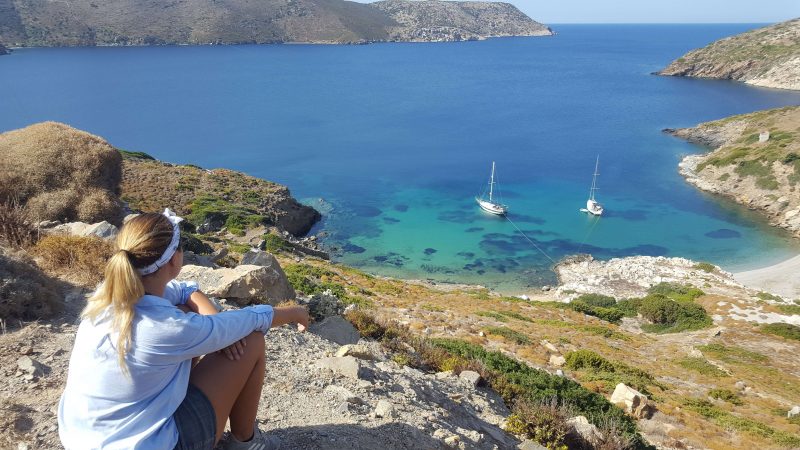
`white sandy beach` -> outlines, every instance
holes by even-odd
[[[758,269],[736,273],[733,274],[734,279],[746,286],[779,295],[785,299],[793,300],[800,298],[800,255],[774,265]]]

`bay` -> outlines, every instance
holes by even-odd
[[[787,234],[768,226],[762,218],[730,202],[701,193],[685,183],[676,170],[681,156],[703,150],[660,132],[663,127],[679,127],[761,109],[800,104],[800,93],[752,87],[735,82],[664,77],[650,75],[691,49],[757,25],[554,25],[554,37],[492,39],[480,42],[349,46],[282,45],[248,46],[21,49],[0,59],[0,85],[5,86],[0,111],[0,130],[9,130],[45,120],[57,120],[101,136],[121,149],[147,152],[164,161],[235,169],[288,185],[295,195],[323,212],[325,219],[314,231],[325,229],[336,260],[376,274],[482,284],[512,293],[554,281],[551,262],[569,254],[588,251],[600,259],[638,254],[690,257],[736,271],[776,262],[799,253],[800,248]],[[510,207],[510,221],[482,214],[472,198],[486,186],[492,161],[496,161],[502,198]],[[608,213],[598,221],[582,214],[597,154],[600,158],[599,198]],[[523,230],[533,245],[512,225]]]

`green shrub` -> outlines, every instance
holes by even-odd
[[[568,421],[571,416],[570,407],[559,403],[557,397],[547,400],[540,400],[536,402],[530,402],[523,399],[514,405],[513,412],[507,419],[506,430],[511,433],[534,441],[548,449],[557,450],[567,450],[569,446],[568,437],[572,428]]]
[[[333,272],[329,270],[305,264],[287,264],[283,269],[289,282],[295,291],[310,295],[322,294],[327,291],[347,305],[355,303],[364,306],[371,305],[371,301],[362,297],[355,296],[351,296],[343,285],[332,280],[338,276]]]
[[[483,330],[488,334],[497,335],[505,338],[520,345],[526,345],[531,343],[530,339],[527,335],[506,327],[487,327]]]
[[[597,371],[615,372],[614,365],[603,357],[592,351],[588,350],[576,350],[578,351],[569,352],[566,356],[566,367],[573,370],[586,369]]]
[[[611,389],[619,383],[629,385],[646,394],[650,394],[647,387],[652,386],[662,387],[655,380],[653,376],[645,371],[616,361],[610,361],[595,352],[583,349],[567,353],[565,357],[566,361],[565,367],[574,370],[583,370],[586,374],[585,381],[604,381],[607,389]]]
[[[781,305],[776,305],[777,307],[782,313],[792,315],[800,315],[800,305],[792,304],[779,304]]]
[[[694,265],[695,270],[696,269],[701,270],[708,273],[714,272],[716,268],[716,266],[710,263],[706,262],[700,262]]]
[[[657,324],[673,324],[677,322],[680,316],[681,310],[681,306],[675,301],[660,295],[649,295],[639,308],[638,311],[645,319]]]
[[[528,317],[525,316],[516,312],[510,311],[500,311],[500,313],[504,316],[510,317],[519,320],[527,322],[533,322],[533,320]]]
[[[712,398],[719,399],[725,401],[734,405],[740,406],[744,404],[739,395],[732,391],[727,389],[716,388],[708,391],[707,395]]]
[[[741,363],[762,363],[768,361],[768,357],[762,354],[739,347],[733,346],[727,346],[715,343],[696,347],[704,353],[710,354],[726,362]]]
[[[189,221],[195,225],[199,225],[210,219],[223,220],[229,232],[234,234],[243,235],[246,230],[265,223],[267,219],[254,210],[242,207],[213,195],[204,194],[195,198],[189,206],[190,212],[188,216]]]
[[[138,151],[134,151],[118,150],[124,159],[134,159],[151,160],[155,160],[155,158],[148,154],[144,152]]]
[[[759,298],[759,299],[769,301],[782,301],[784,300],[780,297],[770,293],[761,291],[755,296]]]
[[[275,253],[283,251],[290,251],[292,248],[284,239],[277,235],[272,233],[268,233],[263,236],[265,243],[265,251],[272,253]]]
[[[616,306],[617,301],[614,297],[598,294],[584,294],[573,300],[573,302],[577,301],[595,307],[602,307],[607,308]]]
[[[693,292],[687,293],[675,293],[675,296],[684,300],[676,301],[659,293],[651,294],[637,302],[637,312],[652,323],[643,325],[642,329],[649,332],[658,333],[676,332],[701,329],[710,326],[713,322],[703,307],[685,299],[697,295]]]
[[[703,291],[690,285],[686,285],[670,282],[663,282],[653,286],[648,290],[648,294],[659,294],[671,299],[678,301],[692,301],[705,294]]]
[[[761,326],[761,331],[771,334],[783,337],[787,339],[791,339],[800,341],[800,327],[792,324],[784,323],[774,323],[770,324],[766,324]]]
[[[480,311],[476,313],[475,314],[479,316],[492,318],[501,322],[508,322],[508,318],[501,314],[497,312],[491,311]]]
[[[721,370],[717,367],[710,363],[705,358],[699,357],[687,357],[677,361],[680,366],[697,372],[701,374],[717,378],[722,377],[729,376],[726,372]]]

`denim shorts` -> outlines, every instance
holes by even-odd
[[[210,401],[202,391],[193,385],[189,383],[186,395],[173,416],[179,433],[179,439],[174,450],[212,450],[215,444],[216,436],[216,416],[213,406]]]

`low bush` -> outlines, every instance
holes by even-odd
[[[661,387],[652,375],[643,370],[633,367],[617,361],[610,361],[595,352],[588,350],[577,350],[566,354],[566,368],[583,371],[586,376],[582,377],[587,381],[603,381],[608,391],[619,383],[629,385],[646,394],[650,394],[648,387],[653,386]]]
[[[782,301],[784,300],[780,297],[776,295],[766,292],[762,291],[755,295],[759,298],[759,299],[769,301]]]
[[[739,395],[732,391],[727,389],[716,388],[708,391],[707,395],[712,398],[719,399],[725,401],[734,405],[740,406],[744,404]]]
[[[682,367],[699,373],[705,375],[717,378],[729,376],[726,372],[720,369],[716,366],[710,363],[705,359],[701,357],[687,357],[676,361]]]
[[[607,308],[614,307],[617,302],[614,297],[598,294],[583,294],[572,301],[575,302],[581,302],[590,306],[595,307],[602,307]]]
[[[264,250],[271,253],[274,253],[286,251],[290,251],[292,248],[284,239],[277,235],[272,233],[268,233],[263,236],[265,242],[265,246]]]
[[[677,283],[667,282],[663,282],[653,286],[648,290],[648,294],[659,294],[676,301],[684,301],[689,302],[694,300],[698,297],[705,295],[703,291],[690,285],[685,285]]]
[[[102,239],[94,237],[84,237],[64,235],[51,235],[42,237],[30,251],[38,260],[41,267],[46,271],[87,287],[93,287],[103,279],[106,263],[113,253],[113,246],[108,242]]]
[[[768,361],[768,357],[760,353],[735,346],[727,346],[717,343],[712,344],[697,346],[700,351],[714,356],[726,362],[737,363],[762,363]]]
[[[775,306],[784,314],[793,315],[800,315],[800,305],[792,304],[780,304]]]
[[[22,248],[27,247],[35,243],[39,236],[38,230],[30,222],[24,208],[14,199],[10,198],[4,199],[0,198],[0,242],[13,248]]]
[[[257,213],[256,210],[243,207],[213,195],[205,194],[195,198],[189,206],[190,212],[188,216],[188,220],[196,225],[202,224],[209,220],[222,221],[229,232],[239,235],[243,235],[246,230],[266,223],[265,217]]]
[[[510,341],[520,345],[526,345],[531,343],[531,339],[527,335],[506,327],[487,327],[483,330],[488,334],[500,336]]]
[[[797,340],[800,341],[800,327],[792,324],[784,323],[774,323],[770,324],[766,324],[761,326],[760,330],[763,332],[783,337],[787,339]]]
[[[337,274],[327,269],[321,268],[306,264],[288,264],[282,268],[289,282],[295,291],[311,296],[327,292],[336,297],[345,305],[354,304],[364,307],[372,307],[372,301],[362,296],[349,293],[344,285],[333,280],[339,278]]]
[[[504,315],[494,311],[480,311],[476,313],[474,313],[478,316],[491,318],[501,322],[508,322],[508,318],[504,316]]]
[[[658,293],[653,293],[641,299],[634,304],[639,314],[652,323],[642,326],[643,330],[655,333],[667,333],[701,329],[712,325],[713,321],[702,306],[693,303],[689,300],[674,300]],[[680,297],[687,294],[676,294]]]
[[[506,431],[534,441],[548,449],[559,450],[580,447],[580,442],[570,442],[569,438],[572,427],[567,421],[572,416],[572,412],[568,405],[559,402],[557,397],[532,402],[524,400],[516,402],[512,410],[512,414],[507,418]]]
[[[710,263],[706,262],[700,262],[696,264],[695,263],[694,268],[698,270],[701,270],[708,273],[714,272],[716,268],[716,266]],[[723,180],[721,179],[721,181],[725,181]],[[727,175],[729,174],[724,174]]]

